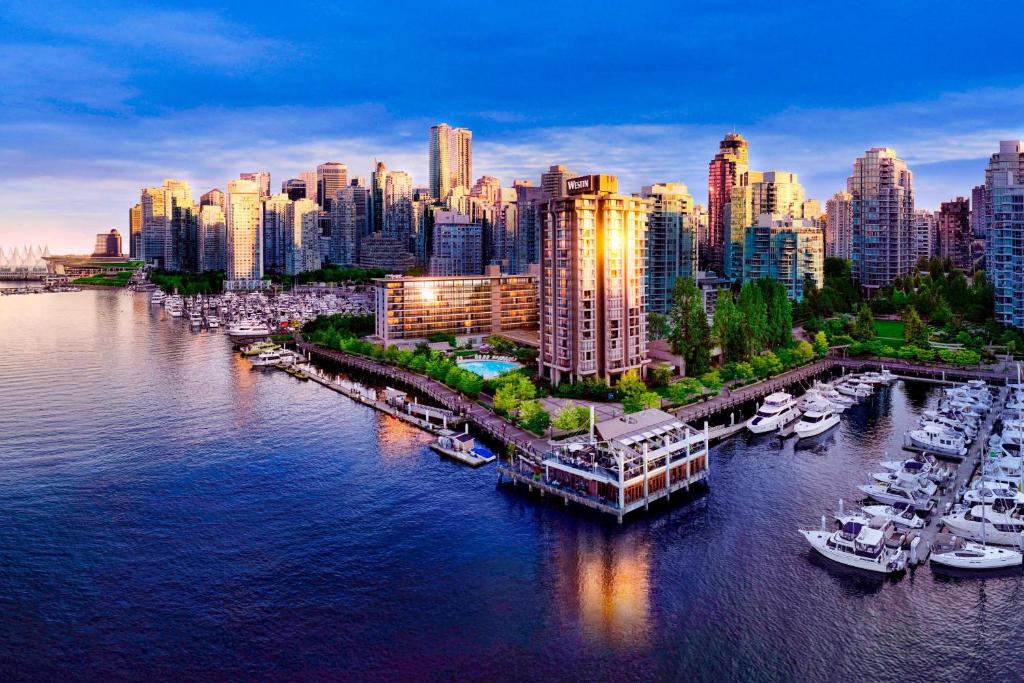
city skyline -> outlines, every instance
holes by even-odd
[[[514,178],[538,179],[549,166],[562,163],[577,172],[616,174],[625,193],[653,183],[682,182],[692,189],[695,203],[706,204],[707,164],[724,133],[736,130],[749,141],[751,168],[796,172],[808,195],[823,202],[844,188],[853,160],[874,147],[892,147],[913,171],[917,207],[934,210],[982,182],[987,161],[997,141],[1024,137],[1009,114],[1024,103],[1024,88],[1008,42],[993,41],[981,55],[970,40],[952,40],[1007,18],[980,7],[953,27],[938,12],[920,13],[913,7],[889,7],[894,21],[883,24],[824,8],[782,7],[749,9],[743,18],[701,9],[663,8],[663,13],[684,12],[693,28],[677,46],[665,37],[634,33],[618,41],[606,24],[615,10],[562,5],[535,19],[526,11],[518,21],[556,31],[538,57],[539,46],[503,46],[487,27],[486,14],[446,23],[470,50],[458,56],[427,44],[413,12],[391,18],[393,31],[382,31],[371,11],[318,7],[320,22],[232,10],[219,12],[102,3],[88,14],[60,3],[43,17],[14,8],[0,9],[0,64],[8,86],[0,97],[8,120],[0,127],[0,245],[48,244],[53,252],[85,252],[96,234],[115,227],[126,233],[125,208],[137,203],[139,189],[169,178],[187,180],[197,192],[220,188],[243,171],[270,169],[274,193],[282,182],[331,159],[347,165],[350,176],[369,176],[377,160],[410,173],[415,187],[429,187],[428,129],[439,122],[473,130],[474,179],[490,174],[509,187]],[[641,106],[612,108],[600,94],[574,88],[572,98],[544,86],[553,78],[543,68],[588,61],[608,62],[609,68],[579,67],[573,78],[588,85],[610,75],[645,91]],[[745,79],[744,55],[714,41],[715,31],[732,30],[736,44],[759,33],[765,19],[778,26],[779,36],[761,49],[775,60],[778,75],[762,84]],[[475,74],[513,59],[539,68],[502,70],[509,88],[467,87],[441,97],[422,73]],[[908,49],[901,73],[869,68],[883,56],[853,53],[858,28],[886,41],[898,37]],[[827,48],[802,40],[807,54],[794,55],[785,44],[827,17],[846,24],[852,35]],[[354,20],[366,29],[335,45],[329,30]],[[331,72],[327,83],[314,87],[312,75],[295,77],[296,67]],[[372,80],[366,73],[369,50],[387,55]],[[946,38],[943,51],[915,55],[912,48]],[[122,38],[135,32],[150,35],[144,53]],[[594,38],[595,55],[573,50],[583,35]],[[47,202],[54,182],[62,183],[63,202]],[[417,64],[401,62],[402,46],[417,51]],[[741,80],[747,93],[740,108],[732,99]],[[871,73],[869,87],[858,87],[858,73]],[[194,41],[195,27],[203,27],[204,41]]]

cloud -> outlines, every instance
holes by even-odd
[[[129,72],[125,69],[104,63],[94,58],[87,49],[65,46],[17,43],[0,44],[0,104],[9,109],[7,117],[39,107],[47,110],[57,103],[83,106],[95,110],[118,111],[123,109],[126,100],[135,95],[134,89],[128,85]]]

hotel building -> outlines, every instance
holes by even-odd
[[[538,322],[537,274],[501,275],[497,266],[489,266],[485,275],[469,277],[415,277],[391,276],[375,280],[376,290],[376,336],[385,344],[419,342],[438,332],[460,335],[486,335],[513,330],[535,330]]]
[[[913,231],[914,209],[913,176],[904,161],[896,157],[895,150],[888,148],[874,148],[867,151],[864,156],[855,160],[847,189],[852,196],[852,274],[862,287],[872,291],[889,284],[897,277],[909,273],[916,261]]]
[[[802,299],[805,280],[810,279],[819,288],[824,284],[824,242],[822,232],[814,219],[796,218],[774,214],[763,214],[755,225],[747,228],[744,241],[742,275],[744,282],[767,277],[777,280],[784,285],[790,298],[798,301]]]
[[[995,317],[998,322],[1024,329],[1024,140],[1000,141],[999,152],[991,156],[985,175],[984,207],[985,211],[986,272],[994,289],[995,299]]]
[[[542,201],[538,208],[541,226],[540,335],[539,369],[553,384],[597,377],[612,382],[629,370],[643,371],[649,361],[646,348],[646,303],[644,289],[646,270],[646,233],[650,200],[617,194],[617,180],[614,176],[592,175],[567,180],[567,196]]]

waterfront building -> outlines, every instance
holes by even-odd
[[[234,282],[229,288],[242,289],[249,288],[263,277],[262,210],[258,187],[254,181],[238,179],[229,182],[225,201],[226,207],[225,217],[226,233],[226,279]]]
[[[742,276],[744,282],[767,278],[775,279],[784,285],[790,298],[797,301],[802,300],[805,282],[810,281],[819,289],[824,283],[824,237],[815,220],[775,214],[762,214],[755,225],[748,227],[745,232]]]
[[[261,199],[265,199],[271,196],[270,188],[271,184],[271,175],[269,171],[264,170],[254,172],[240,173],[239,178],[245,180],[251,180],[257,185]]]
[[[99,258],[120,258],[122,254],[122,246],[121,235],[115,228],[106,233],[100,233],[96,235],[94,250],[92,256]]]
[[[849,178],[847,190],[852,196],[852,274],[864,289],[872,291],[889,284],[897,277],[908,273],[915,264],[916,256],[913,241],[914,198],[912,173],[891,148],[872,148],[854,162],[853,173]]]
[[[913,230],[915,253],[915,259],[925,258],[929,259],[936,253],[938,240],[936,214],[930,210],[918,209],[914,212]]]
[[[991,156],[985,175],[984,209],[985,213],[985,245],[986,273],[994,289],[995,301],[995,319],[1000,323],[1024,329],[1024,140],[1000,141],[999,151]]]
[[[403,273],[415,267],[416,263],[415,257],[398,241],[384,236],[380,233],[373,233],[362,241],[359,259],[359,265],[363,268],[378,268],[390,273]]]
[[[142,211],[140,203],[136,203],[129,211],[129,257],[133,260],[137,260],[141,259],[142,249]]]
[[[25,246],[20,250],[16,247],[12,247],[6,255],[0,247],[0,279],[7,280],[17,280],[44,279],[48,274],[65,275],[62,257],[51,257],[48,247]],[[95,268],[86,274],[91,275],[100,270]],[[92,257],[85,257],[88,262],[92,262]],[[82,257],[70,257],[77,260]]]
[[[263,263],[265,272],[282,273],[286,271],[287,251],[291,248],[289,235],[292,231],[293,203],[287,194],[283,192],[263,200]]]
[[[617,193],[617,180],[614,176],[592,175],[571,179],[566,182],[568,195],[543,201],[538,208],[541,226],[540,335],[539,370],[554,384],[591,378],[613,381],[629,370],[644,372],[647,362],[646,303],[644,294],[647,219],[649,200]]]
[[[289,199],[294,200],[306,198],[306,183],[303,179],[295,178],[283,181],[281,192],[287,195]]]
[[[647,221],[645,287],[647,311],[666,315],[672,306],[672,295],[676,280],[680,277],[695,279],[697,272],[697,243],[692,219],[693,199],[684,183],[662,183],[643,187],[640,194],[644,198],[651,200]]]
[[[432,248],[429,265],[429,274],[433,276],[459,276],[480,275],[483,271],[483,229],[480,221],[475,221],[469,216],[450,211],[434,211]]]
[[[347,166],[339,162],[328,162],[318,166],[316,171],[317,189],[317,195],[320,207],[326,211],[330,211],[335,192],[348,184]],[[307,199],[309,195],[307,190]]]
[[[497,265],[490,265],[483,275],[462,277],[416,277],[392,276],[376,280],[376,335],[385,344],[419,342],[439,332],[461,336],[470,335],[484,336],[514,330],[536,330],[538,318],[537,293],[537,274],[502,275]]]
[[[941,203],[939,211],[936,215],[937,231],[937,253],[941,258],[949,260],[954,268],[967,272],[973,269],[972,250],[973,238],[970,221],[970,201],[963,197],[958,197],[953,200]]]
[[[518,224],[515,235],[513,256],[509,265],[509,273],[525,273],[531,265],[539,264],[540,233],[538,216],[537,212],[540,204],[547,196],[545,188],[533,186],[528,180],[514,181],[513,185],[516,195],[515,199]]]
[[[461,187],[468,190],[472,181],[472,132],[464,128],[453,128],[444,122],[431,127],[429,139],[429,155],[430,191],[433,198],[444,201],[452,189]]]
[[[700,245],[700,253],[703,265],[720,273],[724,272],[726,220],[726,207],[731,204],[732,189],[739,179],[748,169],[748,145],[743,136],[737,133],[728,133],[720,143],[719,151],[709,164],[708,193],[708,227],[706,241]]]
[[[739,175],[731,190],[728,211],[728,219],[723,218],[725,233],[723,239],[724,248],[723,273],[734,278],[741,276],[743,267],[743,242],[746,228],[755,224],[762,214],[776,214],[804,218],[803,211],[806,200],[803,186],[798,182],[796,174],[782,171],[758,172],[749,170]]]
[[[226,267],[226,233],[224,212],[220,205],[213,203],[200,205],[198,221],[199,265],[199,271],[224,271]]]
[[[541,187],[548,198],[562,197],[567,195],[567,187],[566,182],[570,179],[579,176],[576,172],[569,170],[565,165],[551,165],[549,170],[541,175]]]
[[[826,256],[850,260],[852,255],[852,194],[842,191],[834,194],[826,203],[826,216],[825,239]]]
[[[165,195],[162,187],[142,188],[140,197],[141,221],[141,239],[142,249],[139,255],[147,264],[159,267],[163,266],[164,242],[166,235],[166,217]]]

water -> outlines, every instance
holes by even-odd
[[[485,379],[491,379],[505,372],[522,367],[518,362],[495,360],[467,360],[465,361],[459,361],[458,365],[462,368],[476,374]]]
[[[845,569],[811,555],[796,527],[817,524],[825,508],[853,495],[885,451],[897,454],[902,433],[935,395],[926,385],[898,386],[845,415],[841,426],[809,448],[743,436],[712,449],[712,492],[691,502],[639,516],[624,525],[496,487],[494,469],[470,470],[434,455],[424,434],[312,383],[302,383],[280,372],[250,370],[219,333],[193,333],[138,294],[89,291],[0,298],[0,669],[7,680],[204,678],[408,679],[949,680],[1019,680],[1020,634],[1024,632],[1021,578],[947,579],[924,567],[897,582]]]

